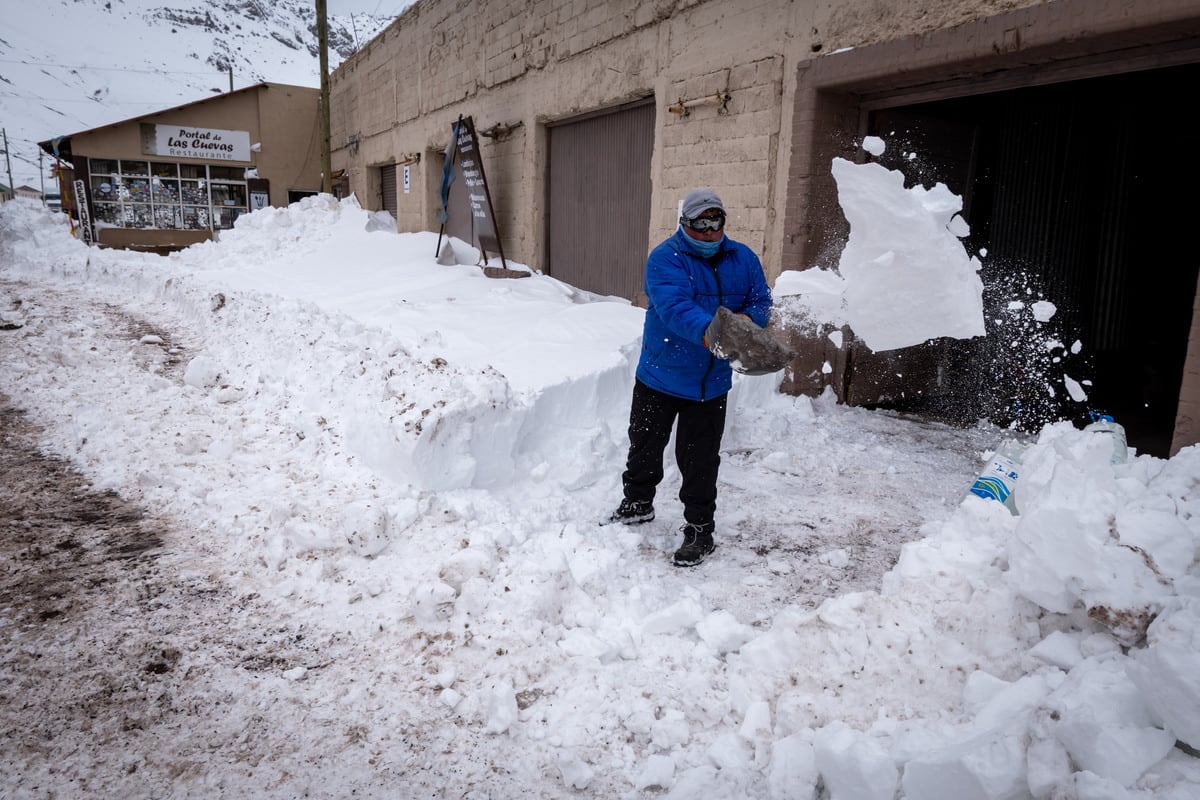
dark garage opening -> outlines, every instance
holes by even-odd
[[[939,180],[961,196],[972,235],[964,241],[969,252],[981,255],[988,337],[967,342],[945,341],[925,346],[941,364],[936,385],[892,399],[889,405],[934,413],[968,422],[981,418],[1035,432],[1046,420],[1066,418],[1083,425],[1089,410],[1105,411],[1122,423],[1138,452],[1169,456],[1200,264],[1195,245],[1200,133],[1182,109],[1200,84],[1200,65],[1194,64],[873,111],[868,130],[889,142],[880,162],[927,186]],[[1058,310],[1048,323],[1035,323],[1028,308],[1009,307],[1012,301],[1048,299]],[[1064,386],[1063,373],[1082,384],[1087,401],[1072,400]],[[1061,349],[1041,346],[1047,340],[1062,342]]]

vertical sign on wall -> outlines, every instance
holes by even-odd
[[[447,170],[451,182],[456,175],[461,175],[467,189],[474,236],[479,246],[486,264],[488,252],[498,253],[503,268],[508,269],[501,245],[472,118],[461,116],[452,129],[457,134],[452,143],[453,170]],[[448,181],[443,176],[443,194],[448,195]]]
[[[94,242],[94,235],[90,215],[90,205],[83,179],[76,179],[74,183],[75,198],[82,239],[86,245],[91,246]]]
[[[405,164],[403,172],[403,190],[406,194],[410,193],[411,188],[410,167]]]

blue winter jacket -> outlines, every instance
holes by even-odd
[[[646,264],[645,291],[649,299],[645,320],[637,378],[652,389],[670,395],[693,400],[714,399],[728,392],[732,385],[732,370],[728,361],[714,356],[704,345],[702,337],[720,305],[748,316],[761,327],[767,326],[772,300],[759,258],[745,245],[725,237],[716,255],[708,260],[690,246],[691,238],[680,227],[677,232],[651,251]]]

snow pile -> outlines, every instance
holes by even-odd
[[[426,490],[511,483],[534,471],[577,485],[596,480],[596,461],[579,457],[595,448],[612,451],[625,425],[624,399],[630,388],[642,312],[619,300],[580,302],[576,290],[546,276],[494,282],[475,266],[429,267],[437,236],[373,231],[372,217],[352,198],[339,202],[326,196],[306,199],[286,209],[269,208],[247,216],[217,242],[206,242],[168,257],[169,271],[158,257],[105,250],[87,250],[69,239],[41,240],[59,226],[34,223],[42,209],[14,215],[14,224],[31,234],[11,238],[12,258],[77,277],[120,269],[122,281],[152,293],[194,323],[221,334],[221,349],[191,354],[184,380],[227,401],[248,394],[278,415],[292,407],[310,419],[344,421],[345,446],[381,474]],[[280,342],[291,338],[293,325],[303,330],[304,345],[285,359],[263,359],[258,342],[246,342],[236,331],[253,328]],[[329,369],[349,352],[360,354],[344,370]],[[574,345],[581,335],[596,343],[587,350]],[[345,258],[349,242],[355,257]]]
[[[1000,504],[969,496],[953,521],[941,532],[906,548],[899,564],[885,582],[884,596],[907,591],[966,591],[1011,593],[1014,611],[1022,598],[1040,607],[1026,613],[1030,646],[1014,672],[1001,676],[978,670],[969,676],[963,699],[974,718],[943,732],[933,747],[923,742],[907,761],[901,783],[908,797],[939,798],[1158,796],[1181,775],[1195,776],[1195,761],[1174,748],[1177,740],[1195,746],[1195,718],[1200,709],[1200,650],[1186,646],[1197,641],[1197,551],[1200,546],[1196,473],[1200,451],[1193,446],[1167,462],[1142,456],[1127,464],[1112,464],[1112,439],[1061,423],[1046,427],[1027,455],[1017,496],[1020,516],[1007,515]],[[894,752],[905,752],[908,733],[894,738]],[[988,540],[966,533],[990,529]]]
[[[810,786],[789,796],[815,797],[818,774],[831,797],[892,798],[895,794],[925,800],[993,800],[997,798],[1189,797],[1200,777],[1200,762],[1176,748],[1177,740],[1195,749],[1200,715],[1200,498],[1197,494],[1200,449],[1192,447],[1167,462],[1145,456],[1113,466],[1110,438],[1061,425],[1047,427],[1029,451],[1019,492],[1022,514],[1013,517],[997,502],[968,496],[952,518],[918,542],[907,545],[880,592],[841,596],[812,611],[785,610],[776,616],[770,630],[747,641],[730,658],[730,698],[746,722],[762,714],[774,720],[766,747],[801,768],[789,778]],[[907,703],[934,688],[956,698],[963,712],[935,723],[915,718]],[[749,763],[755,739],[744,735],[739,746]],[[815,653],[821,654],[821,669],[811,667]]]
[[[675,485],[665,484],[654,524],[602,533],[592,522],[618,498],[624,423],[642,313],[625,303],[593,299],[544,276],[490,281],[476,267],[435,263],[436,236],[381,233],[354,202],[319,198],[249,215],[218,241],[168,258],[85,248],[41,208],[15,201],[0,208],[0,273],[12,287],[0,307],[18,328],[0,333],[7,392],[39,418],[49,446],[72,459],[96,486],[130,493],[187,529],[174,546],[206,551],[243,593],[269,596],[340,657],[315,670],[292,664],[268,681],[234,686],[231,714],[262,715],[316,760],[287,766],[304,784],[274,775],[277,797],[329,789],[381,797],[380,753],[407,782],[434,764],[445,781],[471,774],[498,794],[776,797],[907,798],[1192,799],[1200,785],[1200,760],[1176,743],[1200,748],[1200,565],[1200,448],[1165,461],[1142,455],[1113,465],[1111,438],[1060,424],[1046,427],[1025,453],[1015,516],[1001,505],[966,493],[972,477],[937,460],[915,462],[920,443],[962,441],[967,434],[776,392],[773,376],[738,381],[731,399],[717,556],[693,572],[673,569]],[[804,572],[851,568],[894,523],[908,542],[878,589],[801,602]],[[38,309],[38,291],[73,292],[158,322],[160,329],[115,342],[94,310],[56,321]],[[326,721],[342,714],[361,731],[330,759]],[[946,319],[965,320],[978,308],[967,291]],[[859,539],[834,547],[832,530],[858,525]],[[146,767],[113,779],[127,787],[156,773]],[[243,795],[267,784],[247,765]]]

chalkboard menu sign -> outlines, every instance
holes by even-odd
[[[499,254],[503,266],[507,268],[501,244],[472,117],[460,117],[453,125],[452,138],[447,150],[443,173],[441,190],[443,227],[451,212],[449,205],[449,186],[456,176],[461,176],[466,188],[473,236],[482,252],[484,264],[489,252]]]

